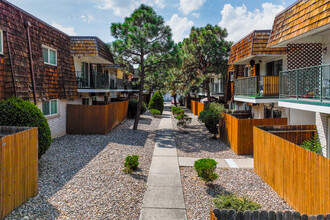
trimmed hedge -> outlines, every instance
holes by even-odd
[[[162,96],[159,92],[155,92],[152,98],[149,103],[149,109],[156,109],[160,111],[162,115],[164,108],[164,100]]]
[[[128,116],[131,118],[135,117],[137,113],[137,109],[138,103],[139,101],[136,99],[130,99],[129,101],[128,112]],[[141,110],[141,114],[139,115],[143,115],[146,112],[147,108],[145,103],[143,102],[142,101]]]
[[[39,108],[31,102],[16,98],[11,98],[0,102],[0,126],[8,126],[31,127],[38,127],[38,138],[39,146],[38,153],[39,159],[45,153],[50,146],[51,140],[51,132],[47,120]]]

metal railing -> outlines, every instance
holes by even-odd
[[[322,101],[330,101],[330,64],[326,64],[328,65],[323,65],[303,68],[284,71],[280,72],[280,98],[293,98],[297,100],[301,99],[305,100]]]
[[[78,89],[108,89],[110,86],[110,78],[108,74],[105,74],[96,72],[92,72],[76,71],[76,76],[78,85]]]
[[[251,76],[253,77],[248,77],[237,79],[235,80],[234,85],[234,95],[239,96],[263,97],[278,97],[279,93],[279,76]]]

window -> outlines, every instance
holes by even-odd
[[[89,105],[89,98],[82,98],[82,105]]]
[[[42,109],[43,113],[45,116],[50,115],[54,115],[58,114],[58,100],[49,100],[51,101],[46,101],[42,103]]]
[[[267,75],[268,76],[278,76],[280,71],[282,71],[283,67],[283,63],[282,60],[279,60],[275,61],[266,63]]]
[[[244,76],[247,77],[251,76],[251,66],[247,67],[244,69]]]
[[[56,50],[46,46],[42,46],[42,50],[44,62],[45,64],[54,65],[56,66],[57,64],[57,52]]]
[[[4,31],[0,30],[0,54],[1,54],[5,53],[3,51],[3,32]]]

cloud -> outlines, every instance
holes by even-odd
[[[75,36],[76,34],[73,27],[65,27],[55,22],[54,21],[51,25],[56,28],[65,33],[71,36]]]
[[[197,18],[201,17],[200,16],[200,13],[192,13],[192,17],[193,16]]]
[[[165,4],[165,0],[97,0],[98,2],[98,6],[96,6],[100,9],[107,10],[112,10],[115,15],[120,17],[124,17],[128,16],[137,8],[142,4],[144,4],[149,5],[153,7],[164,8]]]
[[[253,11],[248,11],[246,6],[243,4],[242,6],[234,7],[230,4],[225,4],[221,12],[222,16],[222,20],[218,24],[221,28],[226,28],[229,34],[228,39],[232,41],[237,41],[246,35],[254,30],[263,29],[271,29],[273,24],[274,19],[276,14],[282,11],[285,7],[282,5],[277,5],[270,3],[264,3],[261,5],[262,9],[261,10],[257,9]]]
[[[93,16],[91,15],[86,15],[88,16],[82,15],[81,16],[81,20],[86,23],[90,24],[93,20],[95,20]]]
[[[188,36],[191,28],[194,24],[194,22],[185,17],[179,17],[178,14],[173,14],[173,15],[169,21],[166,21],[166,24],[170,26],[172,30],[173,34],[173,39],[176,43],[177,42],[184,40],[182,39]]]
[[[201,7],[205,2],[207,0],[180,0],[180,7],[179,7],[182,12],[187,15],[188,14],[193,11],[195,11],[201,8]]]

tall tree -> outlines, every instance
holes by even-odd
[[[190,74],[190,78],[200,78],[200,80],[197,79],[196,81],[202,80],[202,84],[207,94],[207,98],[210,103],[211,100],[209,82],[210,84],[210,74],[215,73],[215,74],[224,73],[226,71],[229,54],[232,43],[225,40],[228,35],[226,29],[223,29],[217,25],[213,26],[209,24],[204,27],[197,28],[192,26],[191,32],[188,38],[184,39],[182,44],[183,54],[183,68],[186,73]]]
[[[163,17],[157,15],[153,8],[142,4],[142,5],[133,12],[130,17],[126,17],[123,23],[112,23],[111,28],[111,32],[116,41],[113,42],[113,48],[124,60],[132,65],[139,65],[140,71],[140,81],[139,100],[138,107],[133,129],[136,130],[138,126],[140,116],[143,94],[146,68],[150,68],[145,62],[149,56],[159,56],[167,53],[173,48],[174,44],[172,40],[171,28],[165,24]]]

